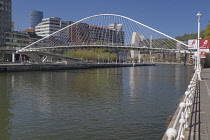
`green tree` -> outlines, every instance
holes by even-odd
[[[108,61],[112,61],[116,60],[117,55],[111,50],[107,49],[93,49],[85,50],[80,49],[73,51],[69,51],[65,53],[65,56],[70,57],[79,58],[83,58],[85,60],[98,60],[98,56],[99,54],[99,59],[102,60],[106,61],[110,60]]]
[[[183,62],[185,62],[186,59],[185,56],[184,56],[179,59]]]
[[[182,36],[178,36],[174,38],[178,40],[181,41],[188,41],[190,39],[197,39],[198,35],[199,34],[195,33],[193,34],[185,34]],[[205,30],[202,30],[200,34],[201,38],[204,38],[205,36]]]
[[[210,39],[210,24],[206,26],[206,29],[204,34],[205,34],[204,40],[205,39]]]

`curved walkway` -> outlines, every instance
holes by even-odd
[[[210,140],[210,68],[206,69],[202,69],[201,77],[202,79],[198,85],[195,97],[194,102],[192,109],[192,114],[190,120],[190,125],[189,130],[187,134],[186,139],[191,140]]]

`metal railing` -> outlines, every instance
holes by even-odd
[[[185,139],[185,135],[184,134],[185,130],[189,127],[188,123],[189,121],[189,117],[191,113],[191,106],[192,106],[195,93],[198,80],[198,74],[199,73],[195,72],[185,93],[183,101],[179,104],[179,107],[180,109],[177,116],[176,117],[172,127],[167,130],[166,133],[168,140],[183,140]]]
[[[10,47],[6,46],[8,47],[0,47],[0,51],[16,51],[21,49],[21,47]]]

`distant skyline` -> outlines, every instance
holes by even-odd
[[[22,30],[28,29],[30,25],[30,10],[36,10],[44,12],[44,18],[53,17],[60,17],[64,21],[77,21],[83,18],[94,15],[107,13],[112,14],[116,14],[126,16],[142,23],[166,34],[173,37],[180,36],[185,35],[183,34],[197,33],[197,19],[196,14],[200,11],[202,15],[201,20],[201,30],[205,29],[208,24],[208,20],[210,20],[210,0],[145,0],[96,0],[78,0],[74,1],[70,0],[59,0],[61,1],[53,0],[13,0],[12,10],[13,16],[13,20],[15,24],[15,30],[19,31]]]

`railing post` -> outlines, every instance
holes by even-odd
[[[166,134],[168,138],[168,140],[171,140],[175,138],[177,134],[177,133],[176,129],[172,128],[169,128],[166,132]]]
[[[191,111],[191,108],[195,92],[198,78],[198,74],[199,73],[195,72],[185,93],[185,96],[183,102],[181,102],[179,106],[180,108],[178,115],[177,115],[172,128],[169,128],[166,132],[166,134],[168,138],[168,140],[176,139],[177,140],[184,140],[185,138],[185,134],[184,136],[185,130],[189,127],[188,123]],[[179,127],[177,127],[178,122],[179,120]],[[175,129],[177,128],[178,130]]]

